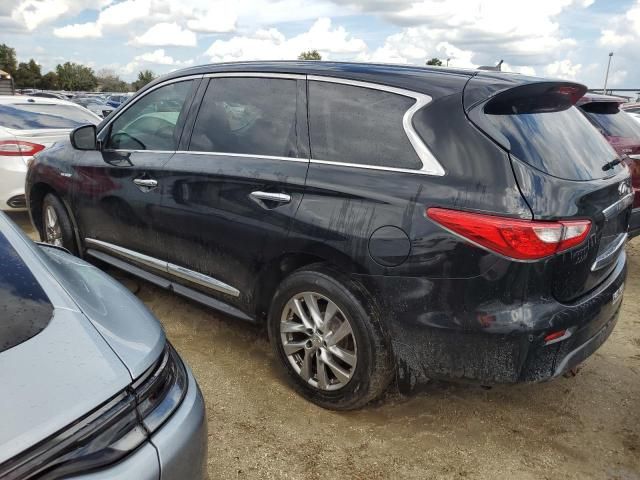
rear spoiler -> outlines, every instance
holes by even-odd
[[[510,143],[504,135],[496,129],[492,122],[488,121],[485,115],[511,115],[541,113],[545,113],[565,110],[576,104],[586,93],[587,87],[579,83],[562,81],[551,81],[526,77],[516,77],[500,78],[494,75],[488,78],[478,75],[471,78],[465,87],[463,94],[463,106],[470,121],[491,138],[507,150],[511,149]]]

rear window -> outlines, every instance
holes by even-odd
[[[53,307],[42,288],[30,270],[4,235],[0,232],[0,352],[7,350],[31,338],[39,333],[49,324],[53,311]]]
[[[571,180],[588,180],[607,177],[617,172],[623,166],[617,166],[612,169],[602,169],[606,164],[617,158],[617,154],[600,133],[596,130],[576,107],[572,106],[563,110],[537,113],[501,114],[487,114],[486,116],[510,142],[512,155],[534,167],[553,176]]]
[[[616,103],[608,102],[587,103],[579,108],[586,112],[587,116],[597,128],[601,130],[606,136],[640,139],[640,128],[637,123],[628,115],[621,111]]]
[[[100,121],[96,117],[78,107],[70,105],[43,104],[33,103],[25,103],[23,104],[0,105],[0,125],[6,128],[20,130],[43,129],[67,129],[86,124],[96,124]]]

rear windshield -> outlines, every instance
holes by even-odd
[[[31,103],[24,103],[20,104],[0,105],[0,125],[7,128],[20,130],[43,129],[68,129],[89,123],[96,124],[100,121],[96,117],[78,107],[70,105],[43,104]]]
[[[616,103],[606,102],[595,102],[586,104],[581,107],[593,124],[607,136],[640,139],[640,128],[637,123],[632,117],[620,110]]]
[[[4,235],[0,232],[0,352],[7,350],[31,338],[42,331],[49,324],[53,311],[53,307],[42,288],[30,270]]]
[[[617,154],[600,133],[596,130],[575,106],[560,111],[517,114],[490,114],[486,115],[509,141],[511,145],[511,154],[519,159],[540,170],[556,177],[572,180],[588,180],[606,177],[616,173],[622,166],[603,168],[607,164],[617,158]]]

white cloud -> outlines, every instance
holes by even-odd
[[[367,50],[364,40],[353,37],[343,26],[333,27],[330,18],[319,18],[307,32],[288,38],[275,28],[262,29],[249,36],[236,36],[228,40],[216,40],[205,53],[212,61],[259,60],[295,59],[302,51],[317,49],[326,60],[334,56],[348,56],[352,59]]]
[[[157,49],[151,52],[147,52],[137,56],[130,62],[121,69],[124,74],[128,75],[145,66],[145,64],[162,65],[167,65],[184,67],[193,64],[193,60],[180,61],[175,59],[166,53],[164,49]]]
[[[131,44],[143,46],[179,46],[192,47],[197,45],[197,39],[195,33],[182,27],[176,23],[159,23],[154,25],[141,35],[135,38]]]
[[[115,3],[100,11],[97,22],[100,27],[125,25],[137,20],[143,19],[151,14],[151,0],[126,0],[119,3]]]
[[[364,13],[376,13],[388,21],[404,27],[400,32],[388,36],[381,47],[360,57],[377,61],[423,64],[430,57],[450,58],[450,66],[463,67],[474,67],[480,65],[495,65],[501,58],[510,63],[514,72],[520,70],[530,73],[535,66],[543,67],[547,64],[561,59],[576,45],[576,41],[564,34],[556,19],[559,14],[569,9],[588,6],[593,0],[546,0],[526,1],[480,0],[336,0],[337,2],[353,6]]]
[[[63,27],[54,29],[54,35],[61,38],[97,38],[102,36],[101,28],[94,22],[87,22],[89,23],[67,25]]]
[[[630,34],[619,34],[615,31],[610,29],[605,29],[601,31],[601,36],[599,40],[600,44],[605,46],[618,47],[629,43],[634,40],[634,36]]]
[[[99,9],[109,4],[113,0],[1,0],[2,4],[0,7],[0,21],[6,22],[10,20],[14,26],[21,28],[27,31],[33,31],[41,25],[51,22],[61,17],[74,15],[88,8]]]
[[[545,71],[546,75],[554,78],[558,78],[570,80],[575,80],[581,71],[583,65],[579,64],[573,64],[571,60],[567,59],[557,61],[550,64],[545,67]]]
[[[187,26],[190,30],[201,33],[222,33],[231,32],[236,29],[237,15],[232,9],[222,3],[212,3],[207,12],[203,12],[195,18],[188,21]]]
[[[54,29],[54,35],[61,38],[93,38],[102,37],[104,28],[117,27],[121,27],[135,21],[148,18],[151,13],[151,0],[125,0],[121,2],[107,6],[101,10],[96,21],[79,24],[73,24]]]

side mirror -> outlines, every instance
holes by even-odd
[[[82,150],[97,150],[97,131],[95,125],[88,124],[78,127],[71,132],[70,137],[71,144],[75,149]]]

